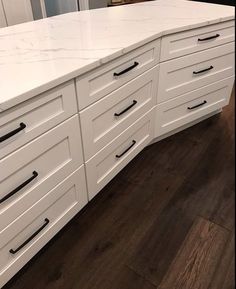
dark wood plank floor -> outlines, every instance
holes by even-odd
[[[229,105],[223,112],[193,127],[148,147],[140,154],[114,179],[44,248],[3,288],[6,289],[152,289],[234,289],[234,194],[235,190],[234,169],[234,94]]]

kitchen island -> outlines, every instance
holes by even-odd
[[[4,284],[24,265],[127,164],[147,145],[219,112],[228,103],[234,81],[234,7],[178,0],[158,0],[158,1],[72,13],[5,28],[0,30],[0,193],[0,287]]]

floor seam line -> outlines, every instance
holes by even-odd
[[[227,232],[231,234],[234,232],[232,230],[214,221],[209,218],[202,216],[204,215],[199,214],[196,216],[203,218],[203,219],[212,223],[215,225],[216,225],[227,231]]]
[[[128,265],[126,264],[124,265],[128,268],[138,276],[140,277],[150,284],[156,288],[158,287],[156,286],[160,286],[154,283],[150,280],[148,279],[144,276],[139,273],[134,269]]]

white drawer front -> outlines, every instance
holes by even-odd
[[[104,96],[137,76],[155,65],[159,62],[160,44],[160,40],[156,40],[121,57],[101,67],[78,78],[76,82],[79,106],[80,110],[84,108],[90,104],[96,101]],[[121,74],[121,75],[116,76],[113,74]]]
[[[82,155],[80,131],[79,125],[78,116],[76,115],[28,144],[0,161],[0,213],[0,231],[7,225],[11,223],[18,216],[46,194],[51,189],[82,164],[83,160]],[[32,178],[32,180],[27,184],[18,189],[24,183]],[[33,173],[37,172],[38,176]]]
[[[156,98],[158,77],[159,67],[155,67],[136,78],[91,106],[87,108],[80,113],[81,127],[82,128],[83,144],[86,161],[110,142],[118,135],[122,132],[139,118],[151,109],[156,103]]]
[[[158,103],[165,101],[209,84],[234,75],[234,43],[230,43],[225,45],[214,48],[177,59],[160,64],[160,74],[158,92]]]
[[[87,179],[89,198],[91,200],[113,177],[126,165],[153,139],[154,127],[154,109],[151,110],[126,130],[111,143],[109,144],[97,154],[86,163],[86,169]]]
[[[225,22],[200,28],[187,31],[166,36],[162,37],[161,50],[161,61],[166,61],[166,60],[178,57],[196,52],[207,49],[230,42],[235,41],[235,24],[233,20]]]
[[[80,168],[49,192],[38,202],[28,210],[26,211],[9,226],[0,232],[0,287],[5,283],[22,267],[70,220],[87,202],[86,180],[85,179],[84,166],[81,166]],[[41,231],[30,240],[29,239],[37,231]]]
[[[233,86],[234,81],[234,77],[230,77],[199,89],[186,94],[176,99],[157,105],[156,112],[155,137],[157,137],[175,129],[182,126],[195,120],[219,109],[228,104]]]
[[[4,112],[0,113],[0,159],[33,139],[71,116],[77,112],[77,106],[74,81],[71,81],[47,92]],[[13,132],[12,137],[8,134]],[[23,130],[17,131],[18,128]]]

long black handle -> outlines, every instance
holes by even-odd
[[[49,223],[50,222],[48,218],[45,218],[44,222],[45,222],[37,231],[24,242],[16,249],[14,250],[15,249],[11,249],[8,251],[12,254],[16,254],[19,251],[24,247],[38,235]]]
[[[200,41],[205,41],[213,39],[220,37],[220,34],[217,34],[209,37],[203,38],[198,38],[198,42],[199,41],[202,42]]]
[[[114,73],[114,77],[115,75],[116,77],[124,74],[135,68],[135,67],[139,65],[139,63],[135,61],[133,65],[118,73]]]
[[[211,66],[207,68],[199,71],[193,71],[193,74],[199,74],[213,69],[215,67]]]
[[[123,114],[129,110],[138,103],[137,102],[136,100],[133,100],[133,103],[125,109],[119,113],[115,113],[114,116],[119,116]]]
[[[188,107],[189,110],[191,110],[199,107],[207,103],[207,102],[205,99],[203,102],[199,104],[192,107]]]
[[[20,124],[19,128],[16,129],[8,133],[3,136],[0,137],[0,143],[8,139],[18,133],[26,128],[26,126],[23,122],[21,123]]]
[[[20,185],[5,196],[1,199],[0,200],[0,204],[2,203],[11,197],[23,188],[28,184],[34,180],[38,175],[39,174],[35,171],[32,172],[33,176],[28,179]]]
[[[133,140],[131,145],[122,153],[120,155],[116,155],[116,158],[120,158],[130,150],[136,143],[136,142],[137,141]]]

